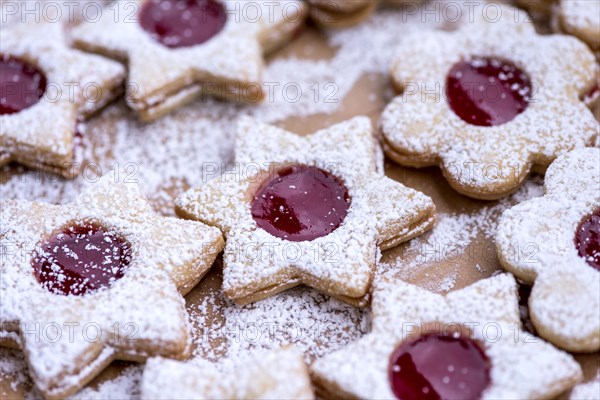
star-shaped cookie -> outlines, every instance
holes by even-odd
[[[98,53],[127,62],[129,73],[126,97],[127,103],[143,121],[153,120],[202,95],[212,95],[222,98],[254,103],[264,98],[262,84],[263,52],[278,47],[302,26],[307,7],[298,0],[288,0],[281,2],[257,1],[253,2],[209,0],[127,0],[116,2],[105,10],[98,21],[90,21],[75,28],[72,33],[74,45],[84,50]]]
[[[107,175],[72,203],[63,206],[13,200],[3,201],[1,205],[1,240],[3,249],[0,282],[1,302],[0,306],[1,344],[20,347],[24,352],[34,384],[46,398],[62,398],[75,392],[95,376],[114,359],[142,361],[151,356],[183,358],[190,354],[190,327],[182,295],[188,292],[209,269],[224,243],[219,230],[200,223],[159,216],[151,209],[135,184],[116,184]]]
[[[459,29],[451,32],[437,31],[421,32],[403,37],[392,68],[392,76],[395,86],[403,92],[386,107],[380,121],[385,153],[399,164],[417,167],[438,165],[453,188],[462,194],[479,199],[495,199],[508,195],[519,187],[531,169],[542,172],[558,155],[593,143],[598,131],[598,123],[581,99],[592,89],[599,69],[594,56],[584,43],[567,35],[538,35],[524,11],[494,3],[491,7],[473,7]]]
[[[501,398],[527,399],[532,398],[551,398],[576,384],[582,377],[580,366],[570,355],[521,330],[516,281],[508,274],[501,274],[444,295],[436,294],[399,280],[382,279],[375,284],[372,306],[372,332],[344,348],[315,361],[311,367],[311,374],[318,393],[324,397],[401,399],[470,398],[496,399]]]
[[[189,191],[176,200],[176,210],[179,216],[198,220],[220,228],[226,237],[223,285],[226,296],[241,304],[251,303],[302,283],[352,304],[364,304],[379,257],[379,248],[386,249],[408,240],[428,230],[433,224],[434,206],[430,198],[386,177],[377,168],[376,146],[369,118],[357,117],[304,137],[245,118],[240,121],[235,151],[234,169],[198,188]]]
[[[503,267],[525,282],[534,284],[529,301],[531,319],[540,335],[559,347],[572,351],[598,351],[600,347],[600,241],[600,150],[596,148],[586,148],[573,151],[558,158],[547,170],[545,184],[545,195],[522,203],[504,212],[499,222],[496,240],[499,259]]]
[[[125,71],[122,65],[111,60],[77,51],[67,47],[62,24],[41,22],[16,24],[3,28],[0,49],[0,63],[2,95],[0,102],[0,166],[14,161],[32,168],[48,171],[67,177],[72,177],[78,173],[80,164],[75,157],[75,135],[81,132],[78,122],[103,107],[121,93]]]
[[[226,367],[222,367],[206,361],[187,363],[160,358],[149,359],[144,370],[141,386],[141,399],[310,399],[314,398],[309,375],[301,353],[291,347],[257,352],[248,358]]]

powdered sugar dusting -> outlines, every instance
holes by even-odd
[[[534,165],[545,169],[554,158],[573,149],[591,145],[598,133],[598,122],[580,99],[594,84],[599,70],[593,54],[583,43],[572,37],[564,35],[539,35],[524,14],[516,9],[498,5],[499,18],[491,21],[481,9],[476,8],[473,21],[464,21],[458,30],[451,32],[436,31],[404,36],[392,68],[392,77],[396,86],[405,91],[387,106],[381,118],[381,126],[384,136],[384,148],[390,157],[403,165],[414,166],[440,165],[450,184],[458,191],[471,197],[483,199],[498,199],[514,191],[523,181]],[[527,73],[536,90],[526,109],[511,120],[500,125],[480,127],[466,122],[452,110],[445,96],[446,75],[457,62],[482,56],[489,56],[510,60]],[[483,86],[478,86],[477,90],[485,90]]]
[[[444,272],[440,280],[436,273],[436,265],[442,262],[453,263],[463,268],[466,261],[481,272],[482,267],[478,263],[483,258],[495,257],[495,249],[486,247],[481,248],[476,240],[481,237],[489,240],[495,236],[496,228],[496,220],[502,212],[513,205],[531,198],[540,197],[543,193],[542,177],[534,176],[526,182],[515,194],[492,205],[485,206],[471,214],[450,214],[440,213],[436,215],[437,221],[432,231],[414,239],[402,248],[400,252],[390,251],[383,259],[379,267],[379,274],[386,276],[396,276],[406,280],[414,279],[414,275],[425,269],[429,269],[427,282],[424,287],[436,292],[445,292],[452,289],[456,281],[450,278],[460,272],[457,266],[449,277]]]
[[[116,378],[102,382],[94,388],[90,387],[85,388],[73,396],[68,398],[72,400],[119,400],[128,399],[135,400],[140,398],[140,384],[143,368],[142,366],[128,366]]]
[[[11,200],[3,201],[0,216],[3,225],[2,246],[7,250],[1,265],[0,290],[3,300],[0,306],[1,337],[26,351],[29,369],[37,388],[47,396],[65,396],[77,390],[82,380],[97,375],[111,359],[132,359],[142,361],[150,355],[162,354],[166,356],[183,358],[190,353],[191,329],[180,293],[187,293],[212,264],[224,245],[219,231],[193,222],[158,216],[143,199],[135,185],[116,184],[106,177],[67,207]],[[31,271],[32,261],[42,247],[41,243],[65,227],[89,227],[90,221],[97,222],[105,232],[125,243],[130,250],[130,257],[123,276],[106,287],[84,296],[54,294],[41,285]],[[87,327],[93,324],[95,333],[90,336]],[[49,274],[61,281],[63,274]],[[150,303],[154,313],[146,312]],[[69,334],[62,332],[69,327]],[[52,265],[53,271],[60,267]],[[196,240],[181,240],[192,237]]]
[[[154,123],[144,125],[136,122],[124,104],[116,104],[88,123],[88,132],[84,137],[84,159],[97,164],[87,169],[88,174],[73,181],[67,181],[43,174],[4,169],[2,177],[8,180],[1,187],[3,198],[16,198],[63,203],[72,200],[86,187],[93,186],[100,173],[117,175],[119,181],[137,179],[155,208],[165,215],[173,215],[172,200],[190,187],[198,187],[217,175],[232,161],[235,136],[235,121],[239,116],[248,115],[269,123],[282,121],[291,116],[304,117],[320,113],[330,113],[340,109],[342,100],[364,73],[370,72],[387,76],[392,54],[399,38],[411,31],[435,28],[435,13],[430,13],[427,22],[421,23],[419,14],[401,19],[399,11],[380,11],[364,24],[351,29],[328,33],[326,38],[334,53],[329,60],[311,60],[315,44],[308,44],[297,53],[306,55],[309,59],[292,57],[272,60],[265,70],[265,81],[277,82],[282,86],[290,82],[298,82],[302,89],[302,95],[297,103],[292,103],[278,90],[274,91],[273,100],[251,107],[202,99]],[[242,361],[246,350],[256,348],[274,348],[281,344],[293,343],[301,349],[309,360],[345,346],[369,331],[369,311],[349,306],[305,288],[296,288],[250,306],[240,307],[226,301],[219,289],[187,306],[195,336],[194,358],[206,358],[215,361],[225,358],[236,361]],[[483,220],[489,215],[476,213],[472,219],[463,219],[453,214],[442,214],[438,234],[443,237],[444,230],[455,237],[455,242],[471,242],[481,230],[491,233],[495,229]],[[139,369],[135,368],[122,379],[116,378],[84,394],[94,397],[111,398],[136,397],[139,392],[137,385]],[[2,357],[0,377],[3,381],[11,379],[3,367],[18,372],[15,385],[26,381],[28,373],[20,357]],[[392,264],[408,277],[416,275],[421,267],[403,269],[402,258],[391,252],[384,254],[385,264]],[[540,180],[536,179],[532,185],[527,184],[512,198],[518,202],[542,193]],[[337,93],[333,89],[321,90],[317,94],[309,88],[315,83],[334,82],[337,86]],[[450,287],[452,279],[442,277],[429,288],[440,292]],[[318,325],[325,325],[323,340],[316,340],[313,333]],[[40,395],[24,384],[28,397],[36,400]],[[298,337],[293,329],[287,327],[298,327],[309,333]],[[256,339],[255,324],[267,331]],[[284,327],[269,337],[269,328]],[[325,102],[330,95],[339,102]],[[389,253],[394,255],[393,261],[388,261]],[[245,328],[236,331],[236,324]],[[231,331],[221,329],[229,325]]]
[[[377,281],[373,296],[373,327],[370,333],[353,343],[316,361],[311,367],[316,386],[331,396],[366,398],[393,398],[388,377],[388,366],[390,355],[400,343],[427,330],[427,324],[437,323],[447,329],[449,325],[464,324],[469,326],[471,337],[477,339],[491,362],[491,382],[482,394],[483,399],[551,397],[560,393],[581,378],[580,367],[571,356],[540,340],[536,340],[520,330],[516,291],[517,285],[513,277],[507,274],[501,274],[475,283],[467,287],[442,296],[398,280],[384,279]],[[498,334],[492,337],[485,327],[494,324]]]
[[[423,24],[417,15],[406,17],[406,22],[398,23],[399,12],[388,10],[379,13],[366,23],[353,29],[329,33],[328,41],[337,49],[331,60],[315,60],[294,58],[276,59],[266,67],[264,80],[274,84],[273,95],[257,106],[247,106],[202,99],[151,124],[139,124],[122,104],[115,105],[89,123],[84,136],[83,158],[88,166],[83,168],[82,175],[71,182],[37,172],[28,172],[12,169],[3,172],[8,181],[3,184],[3,194],[9,198],[33,199],[55,203],[64,203],[69,201],[101,175],[115,172],[120,178],[138,181],[153,204],[162,214],[173,215],[172,199],[189,187],[198,187],[218,174],[231,161],[235,135],[235,122],[239,116],[248,115],[265,122],[281,121],[291,116],[305,116],[336,111],[342,105],[341,101],[362,75],[369,72],[387,74],[391,56],[389,49],[395,47],[398,37],[412,31],[435,26],[434,15]],[[298,100],[292,89],[297,86],[302,90]],[[292,85],[288,93],[281,89],[288,84]]]
[[[582,219],[600,207],[600,150],[596,148],[587,148],[573,151],[559,158],[548,168],[545,184],[546,196],[521,203],[503,213],[496,238],[500,261],[504,267],[526,282],[535,282],[529,304],[533,322],[541,335],[561,347],[574,351],[597,351],[600,347],[600,321],[595,317],[600,310],[600,287],[599,272],[591,266],[579,255],[575,245],[575,233]],[[527,257],[522,256],[525,246],[532,250]]]
[[[220,398],[253,399],[257,398],[274,399],[305,399],[314,398],[307,369],[300,352],[291,347],[260,351],[249,353],[239,362],[223,362],[215,364],[200,360],[184,363],[161,358],[150,359],[146,365],[141,387],[143,399],[171,399],[175,397],[181,399]]]

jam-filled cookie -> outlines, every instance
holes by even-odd
[[[3,28],[0,49],[0,83],[1,87],[0,106],[0,166],[14,161],[31,168],[57,173],[65,177],[72,177],[78,173],[81,166],[76,157],[76,143],[84,128],[80,121],[97,111],[120,94],[125,73],[123,66],[114,61],[68,48],[62,26],[57,23],[34,23],[30,24],[16,24]]]
[[[102,54],[127,63],[129,72],[126,97],[127,103],[138,115],[141,120],[147,121],[155,119],[203,95],[210,95],[242,102],[258,102],[265,96],[262,85],[263,51],[277,48],[303,24],[306,6],[298,0],[288,0],[281,2],[257,1],[253,2],[210,0],[122,0],[114,4],[103,13],[100,21],[91,21],[75,27],[72,33],[74,45],[81,49]]]
[[[0,234],[3,250],[0,279],[0,345],[22,348],[33,381],[43,396],[50,399],[63,398],[78,390],[115,359],[142,361],[151,356],[183,358],[190,354],[191,334],[183,294],[187,293],[208,270],[223,246],[223,238],[218,230],[200,223],[159,216],[151,208],[134,184],[115,184],[110,177],[105,177],[72,203],[63,206],[32,202],[8,200],[2,202],[0,215],[2,230]]]
[[[570,355],[521,330],[516,281],[508,274],[500,274],[442,296],[398,280],[380,280],[375,284],[372,306],[372,331],[361,339],[340,350],[325,356],[311,364],[311,374],[318,393],[322,398],[341,398],[422,400],[435,399],[487,399],[510,398],[518,399],[551,398],[576,384],[582,377],[581,367]]]
[[[385,153],[399,164],[417,167],[439,165],[452,187],[462,194],[479,199],[497,199],[515,191],[532,169],[541,172],[559,155],[593,143],[598,131],[598,123],[581,99],[594,87],[598,69],[594,56],[584,43],[571,36],[559,35],[538,36],[524,11],[496,4],[494,20],[480,8],[473,8],[473,19],[464,21],[459,29],[453,32],[433,31],[403,37],[392,71],[393,83],[403,92],[386,107],[380,122]]]
[[[234,365],[223,367],[206,361],[187,363],[160,358],[149,359],[144,370],[141,386],[141,398],[150,400],[179,398],[184,399],[313,399],[314,397],[308,372],[301,353],[292,347],[266,351],[260,351]]]
[[[499,258],[503,267],[525,282],[534,284],[529,301],[531,319],[540,336],[569,351],[599,351],[600,345],[600,237],[600,148],[587,148],[573,151],[558,158],[547,170],[544,196],[526,201],[504,212],[499,222],[496,239]]]
[[[299,136],[273,126],[261,124],[247,118],[241,120],[238,131],[234,169],[197,189],[192,189],[176,200],[176,212],[182,217],[196,219],[220,228],[224,232],[227,242],[224,254],[223,288],[226,296],[241,304],[254,302],[300,284],[305,284],[356,306],[365,304],[381,249],[386,249],[419,235],[433,226],[434,206],[430,198],[386,177],[377,168],[377,145],[373,137],[370,119],[363,117],[356,117],[305,137]]]

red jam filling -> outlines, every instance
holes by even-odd
[[[45,74],[35,66],[21,59],[10,56],[0,56],[0,115],[17,113],[38,103],[46,90],[47,80]]]
[[[600,208],[592,214],[586,217],[580,224],[576,232],[575,243],[577,249],[580,256],[583,257],[588,264],[600,272]]]
[[[227,16],[223,5],[215,0],[150,0],[142,7],[139,17],[139,22],[142,28],[147,32],[157,41],[170,48],[188,47],[201,44],[209,40],[223,29]]]
[[[495,58],[476,57],[455,64],[447,75],[446,84],[446,97],[451,109],[463,120],[470,124],[478,126],[494,126],[503,124],[510,121],[525,110],[529,103],[532,90],[530,79],[526,73],[510,62]]]
[[[414,340],[401,344],[392,354],[388,370],[392,390],[397,399],[408,400],[469,399],[481,398],[483,392],[490,382],[490,361],[476,342],[466,337],[458,335],[446,335],[434,333],[424,335]]]
[[[131,248],[122,238],[93,222],[86,222],[82,224],[68,226],[55,233],[41,244],[33,258],[33,265],[35,276],[42,286],[55,294],[70,295],[85,295],[110,286],[117,280],[122,278],[131,258]]]
[[[252,215],[258,226],[277,237],[291,241],[306,241],[325,236],[339,227],[346,217],[350,204],[350,198],[347,190],[343,184],[334,176],[325,171],[315,167],[298,165],[286,168],[278,172],[273,179],[264,183],[256,193],[251,205]]]

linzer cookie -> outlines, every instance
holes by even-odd
[[[240,304],[254,302],[300,284],[305,284],[354,305],[365,305],[381,249],[387,249],[421,234],[433,225],[434,206],[430,198],[384,176],[377,168],[377,147],[373,137],[370,120],[364,117],[357,117],[304,137],[245,118],[240,121],[235,151],[235,171],[230,171],[197,189],[190,190],[176,200],[176,211],[182,217],[196,219],[220,228],[225,234],[227,241],[223,259],[224,267],[223,287],[226,296]]]
[[[17,24],[3,28],[0,50],[0,81],[2,93],[0,100],[0,166],[13,161],[29,167],[72,177],[78,173],[80,165],[75,155],[77,137],[82,133],[83,126],[78,122],[97,111],[121,93],[125,70],[119,63],[71,49],[66,46],[62,25],[58,23],[39,23],[35,24]]]
[[[151,356],[182,358],[189,356],[191,342],[190,325],[182,296],[205,274],[222,248],[223,240],[218,230],[199,223],[160,216],[154,213],[134,184],[115,184],[107,175],[72,203],[64,206],[12,200],[2,202],[1,211],[3,256],[0,279],[1,302],[0,307],[0,343],[5,346],[22,348],[31,377],[37,388],[48,399],[62,398],[75,392],[93,378],[114,359],[142,361]]]
[[[306,7],[302,2],[295,0],[280,2],[259,1],[255,2],[207,0],[141,0],[137,1],[119,1],[106,10],[99,21],[91,21],[74,28],[72,35],[75,46],[87,51],[96,52],[126,62],[129,69],[127,103],[143,121],[153,120],[202,95],[213,95],[223,98],[246,102],[259,102],[264,96],[262,85],[263,51],[276,49],[302,25]],[[115,19],[115,9],[120,12]]]
[[[144,370],[141,386],[141,399],[284,399],[310,399],[314,398],[308,372],[301,353],[292,348],[281,348],[281,349],[257,352],[243,362],[228,368],[222,368],[206,361],[187,363],[160,358],[149,359]]]
[[[525,282],[534,284],[529,301],[531,319],[540,336],[569,351],[598,351],[600,347],[600,271],[600,168],[600,150],[595,147],[576,150],[558,158],[547,170],[545,185],[545,195],[522,203],[504,212],[500,220],[496,239],[499,258],[503,267]]]
[[[481,8],[473,8],[473,21],[465,21],[456,32],[431,31],[403,37],[392,70],[393,83],[403,92],[386,107],[380,121],[385,153],[399,164],[416,167],[438,165],[453,188],[462,194],[481,199],[497,199],[517,190],[531,169],[542,172],[558,155],[593,143],[598,131],[598,123],[581,99],[594,87],[598,69],[594,56],[584,43],[570,36],[558,35],[540,36],[523,11],[496,4],[497,16],[493,21]]]
[[[508,274],[502,274],[478,282],[445,295],[436,294],[399,280],[384,279],[376,283],[373,294],[372,311],[372,332],[352,344],[315,361],[310,368],[313,382],[317,387],[317,394],[324,398],[396,398],[405,400],[448,399],[487,399],[510,398],[517,399],[551,398],[575,385],[582,377],[580,366],[570,355],[521,330],[516,281]]]

